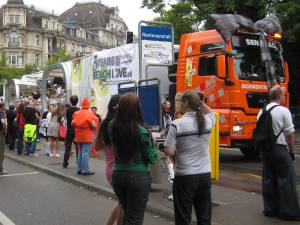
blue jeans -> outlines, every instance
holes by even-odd
[[[89,155],[91,150],[92,144],[91,142],[85,142],[83,143],[78,143],[79,149],[79,154],[77,158],[77,170],[81,172],[81,173],[85,173],[89,172],[89,164],[88,166],[89,160]]]
[[[27,155],[32,154],[34,154],[36,150],[36,148],[37,140],[36,140],[32,142],[26,142],[26,153]]]

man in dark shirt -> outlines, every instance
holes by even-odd
[[[37,132],[37,120],[39,119],[39,115],[37,110],[34,106],[34,104],[30,105],[26,101],[25,105],[27,105],[24,110],[23,115],[25,119],[24,135],[26,132],[26,125],[35,125],[35,132]],[[37,155],[35,152],[36,152],[36,147],[37,141],[36,134],[31,141],[26,141],[26,137],[25,139],[26,145],[26,155],[38,156]],[[25,138],[25,135],[24,136]]]
[[[7,134],[8,138],[9,150],[14,150],[16,137],[17,132],[17,128],[14,125],[14,121],[16,117],[15,107],[14,105],[10,105],[7,114],[7,125],[8,123]]]
[[[5,106],[3,102],[1,102],[0,105],[0,175],[6,174],[8,172],[4,170],[3,165],[4,158],[5,144],[5,136],[7,127],[7,123],[5,111]]]
[[[75,134],[75,133],[74,129],[72,125],[73,114],[80,109],[77,107],[76,106],[78,102],[78,97],[75,95],[74,95],[70,97],[70,99],[71,107],[67,109],[66,113],[67,121],[67,129],[65,146],[65,152],[64,157],[63,168],[67,168],[70,155],[71,148],[73,143],[75,143],[76,149],[76,158],[78,154],[77,146],[76,142],[74,142]]]

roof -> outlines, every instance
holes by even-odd
[[[63,13],[58,17],[58,20],[63,23],[67,23],[71,22],[72,23],[76,22],[78,25],[86,28],[101,27],[105,27],[109,20],[109,16],[113,14],[114,9],[115,8],[106,6],[99,2],[89,2],[85,3],[76,3],[74,6]],[[122,22],[126,25],[123,21],[123,20],[120,19],[121,23]]]
[[[7,5],[24,5],[24,4],[23,0],[7,0]]]

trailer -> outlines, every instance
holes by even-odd
[[[171,83],[168,78],[168,66],[149,66],[146,72],[139,73],[139,53],[138,44],[128,44],[122,46],[97,52],[69,61],[48,66],[44,72],[41,85],[41,97],[43,108],[46,109],[48,105],[63,104],[69,103],[69,99],[71,95],[77,95],[80,102],[84,97],[88,97],[92,101],[92,105],[97,107],[101,117],[105,117],[108,103],[111,96],[118,93],[118,84],[126,82],[133,82],[138,84],[139,80],[157,78],[160,80],[160,98],[166,98],[169,92],[169,87]]]

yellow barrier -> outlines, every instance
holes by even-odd
[[[210,148],[211,164],[211,168],[212,170],[211,175],[211,179],[215,180],[219,179],[219,114],[217,113],[215,113],[216,121],[215,125],[211,133],[210,142]]]

